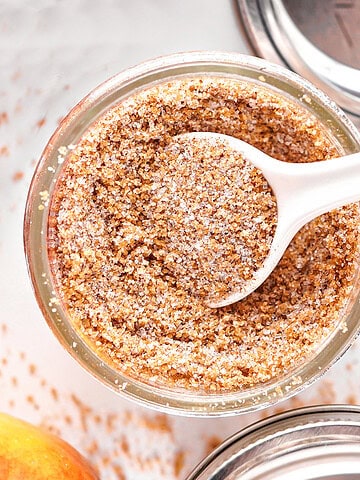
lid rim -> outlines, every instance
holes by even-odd
[[[321,51],[302,34],[290,17],[282,1],[266,0],[235,0],[240,24],[246,38],[250,50],[257,55],[269,60],[287,67],[309,80],[335,100],[346,112],[359,129],[360,127],[360,92],[356,86],[354,91],[353,85],[350,89],[348,83],[357,84],[360,77],[360,70],[353,68],[334,59]],[[311,60],[314,52],[321,61],[315,60],[316,68],[311,68]],[[353,74],[350,76],[342,73],[352,70]],[[299,49],[299,41],[304,48]]]
[[[341,428],[360,429],[360,406],[340,404],[336,405],[326,405],[304,407],[280,413],[258,421],[246,427],[226,440],[197,466],[186,480],[227,480],[229,474],[233,474],[238,465],[236,461],[244,466],[244,458],[249,457],[253,454],[253,458],[260,459],[260,449],[266,457],[266,444],[276,440],[278,448],[275,453],[279,456],[289,452],[286,448],[286,442],[284,438],[301,432],[301,436],[297,440],[302,438],[304,443],[292,441],[293,448],[299,450],[311,446],[316,446],[314,442],[312,444],[306,441],[306,429],[310,433],[320,427],[323,431],[322,439],[325,439],[325,430],[336,426],[334,436],[328,439],[329,443],[331,438],[335,441],[342,439],[342,444],[352,436],[352,429],[347,436],[342,433]],[[358,443],[360,448],[360,438],[357,430],[356,435],[359,439]],[[341,433],[341,437],[335,438]],[[356,416],[356,419],[349,419]],[[353,445],[353,441],[348,444]],[[294,424],[300,428],[296,428]]]

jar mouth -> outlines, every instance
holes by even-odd
[[[163,411],[190,416],[222,416],[238,414],[264,408],[299,392],[324,373],[326,369],[344,353],[358,334],[358,313],[355,307],[346,312],[347,331],[336,330],[329,337],[326,343],[311,361],[285,378],[241,392],[218,394],[205,394],[154,386],[122,374],[97,355],[72,325],[64,310],[54,297],[54,287],[47,254],[46,237],[50,198],[62,167],[64,146],[76,144],[88,126],[119,101],[145,86],[171,78],[192,75],[205,75],[234,76],[265,85],[270,89],[281,92],[303,103],[305,108],[324,122],[331,129],[335,140],[346,153],[352,153],[360,149],[360,134],[344,114],[327,96],[297,75],[283,68],[254,57],[233,53],[211,52],[187,52],[154,59],[114,76],[95,89],[75,106],[63,120],[49,141],[36,168],[28,195],[24,223],[24,244],[28,268],[37,300],[44,316],[51,329],[68,352],[87,370],[103,384],[115,391],[142,404]]]
[[[359,434],[360,430],[360,410],[358,406],[340,405],[323,405],[302,408],[275,415],[251,425],[231,437],[222,444],[196,467],[186,480],[211,480],[217,478],[223,479],[268,480],[275,478],[281,480],[288,478],[296,480],[352,480],[359,478],[360,472],[359,456],[360,452]]]

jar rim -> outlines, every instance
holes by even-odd
[[[252,424],[227,439],[204,459],[190,474],[186,480],[203,480],[240,478],[246,480],[272,480],[276,471],[276,478],[282,479],[291,478],[295,480],[326,480],[355,479],[360,473],[359,455],[360,451],[359,435],[360,431],[360,407],[352,405],[329,405],[303,407],[276,414]]]
[[[339,358],[350,345],[358,333],[360,321],[353,314],[347,333],[343,332],[336,348],[332,348],[330,358],[324,354],[326,345],[309,370],[304,367],[296,376],[266,385],[261,385],[251,390],[226,394],[202,395],[153,386],[128,377],[113,368],[95,353],[72,326],[60,305],[52,303],[53,289],[47,255],[46,240],[49,201],[41,202],[41,191],[50,193],[61,170],[58,149],[80,138],[86,126],[118,100],[136,89],[160,80],[182,74],[201,74],[211,69],[211,73],[241,75],[259,83],[259,75],[265,78],[264,84],[277,89],[288,88],[288,93],[300,99],[305,95],[309,95],[313,102],[304,102],[304,108],[315,108],[315,114],[323,113],[327,122],[332,122],[339,142],[350,153],[360,148],[360,134],[343,112],[322,92],[296,74],[280,66],[258,58],[236,53],[203,51],[179,53],[154,59],[128,69],[110,78],[97,87],[79,102],[62,121],[50,139],[38,163],[29,190],[24,217],[24,244],[28,269],[37,301],[49,326],[62,345],[79,363],[102,383],[113,390],[144,405],[163,411],[189,416],[222,416],[238,414],[264,408],[301,391],[321,375]],[[336,331],[327,344],[334,340]]]

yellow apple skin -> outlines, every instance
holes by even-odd
[[[40,428],[6,414],[0,413],[0,480],[96,480],[100,478],[84,457],[66,442]]]

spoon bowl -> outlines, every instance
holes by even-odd
[[[277,225],[270,249],[269,254],[260,268],[254,272],[254,276],[240,291],[232,292],[224,298],[207,301],[208,306],[214,308],[226,306],[239,301],[247,296],[255,290],[264,282],[274,269],[280,260],[293,237],[303,226],[318,216],[334,209],[360,200],[360,152],[338,158],[309,163],[289,163],[275,159],[249,144],[232,136],[210,132],[193,132],[183,134],[176,137],[189,140],[194,139],[208,140],[213,142],[217,140],[227,144],[233,151],[238,153],[260,170],[271,188],[276,199],[277,205]]]

